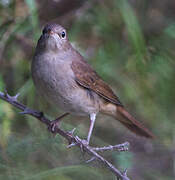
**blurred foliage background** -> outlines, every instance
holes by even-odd
[[[45,112],[49,118],[53,119],[61,114],[61,110],[52,108],[38,96],[31,79],[30,66],[35,47],[43,26],[48,22],[53,21],[58,23],[67,28],[70,40],[73,44],[97,71],[110,85],[130,112],[147,126],[158,137],[153,141],[135,136],[110,117],[98,116],[91,141],[93,145],[102,146],[110,144],[114,145],[128,140],[131,145],[130,152],[111,152],[105,153],[105,157],[121,170],[128,168],[128,173],[131,179],[138,180],[142,179],[147,180],[171,180],[175,178],[175,82],[175,5],[174,0],[157,0],[151,1],[141,0],[73,0],[0,0],[0,91],[7,89],[10,94],[14,96],[17,92],[21,93],[19,100],[28,106]],[[54,137],[47,131],[46,127],[36,120],[28,116],[19,115],[19,111],[0,99],[0,179],[51,180],[80,180],[114,180],[115,176],[96,162],[88,165],[84,161],[89,157],[82,155],[78,148],[66,149],[67,142],[59,136]],[[88,118],[68,116],[61,124],[62,128],[70,130],[76,126],[76,134],[84,138],[87,134],[89,123]]]

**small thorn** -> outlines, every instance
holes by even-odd
[[[19,97],[20,93],[18,93],[14,96],[9,97],[13,100],[11,101],[17,101],[18,97]]]
[[[95,160],[96,158],[97,157],[92,157],[92,158],[86,161],[86,163],[89,163]]]
[[[128,147],[124,146],[122,147],[120,147],[119,151],[128,151],[130,149]]]
[[[126,176],[127,176],[127,168],[123,171],[123,175]]]
[[[77,145],[78,144],[73,142],[66,147],[69,148],[70,148]]]
[[[19,98],[20,93],[18,93],[14,96],[10,96],[5,88],[4,93],[5,97],[7,97],[7,98],[12,100],[13,101],[17,101],[18,96]]]
[[[130,145],[130,143],[129,142],[125,142],[125,145],[129,147]]]
[[[31,109],[25,108],[24,111],[18,113],[21,114],[32,114],[33,112]]]
[[[17,93],[14,97],[17,99],[19,97],[20,93]]]
[[[77,128],[74,128],[70,131],[67,132],[71,135],[73,135],[76,129]]]
[[[127,141],[123,146],[122,148],[121,146],[121,151],[128,151],[129,149],[129,145],[130,145]]]

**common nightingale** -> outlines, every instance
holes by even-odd
[[[63,117],[70,114],[81,116],[90,116],[90,127],[88,133],[87,139],[87,143],[89,143],[96,117],[99,112],[113,117],[130,130],[136,134],[145,137],[150,138],[154,137],[152,133],[147,129],[130,114],[126,110],[122,104],[119,99],[108,85],[101,78],[84,59],[81,54],[74,49],[70,43],[68,39],[66,31],[63,27],[59,25],[54,23],[50,23],[45,26],[42,32],[42,34],[38,41],[35,53],[33,58],[31,70],[32,72],[32,77],[37,90],[50,104],[57,108],[60,108],[67,113],[53,121],[53,125],[57,125],[58,121]]]

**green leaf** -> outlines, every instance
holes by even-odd
[[[144,39],[140,26],[136,17],[133,10],[132,9],[127,0],[119,0],[121,1],[116,1],[119,5],[119,9],[122,16],[127,29],[129,39],[132,46],[135,52],[138,57],[139,60],[141,60],[145,54],[146,52],[145,40]]]

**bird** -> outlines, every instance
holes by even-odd
[[[70,114],[77,116],[84,116],[90,118],[90,125],[86,141],[87,144],[89,144],[97,114],[100,113],[105,114],[112,117],[118,121],[132,132],[140,136],[152,139],[154,137],[153,133],[149,130],[140,122],[135,119],[126,109],[121,102],[118,97],[111,88],[97,73],[78,51],[73,47],[69,41],[67,33],[65,28],[58,24],[54,23],[46,24],[38,41],[32,61],[31,70],[32,77],[37,90],[42,97],[54,107],[62,109],[65,113],[60,117],[52,121],[53,123],[52,129],[57,125],[62,118]]]

